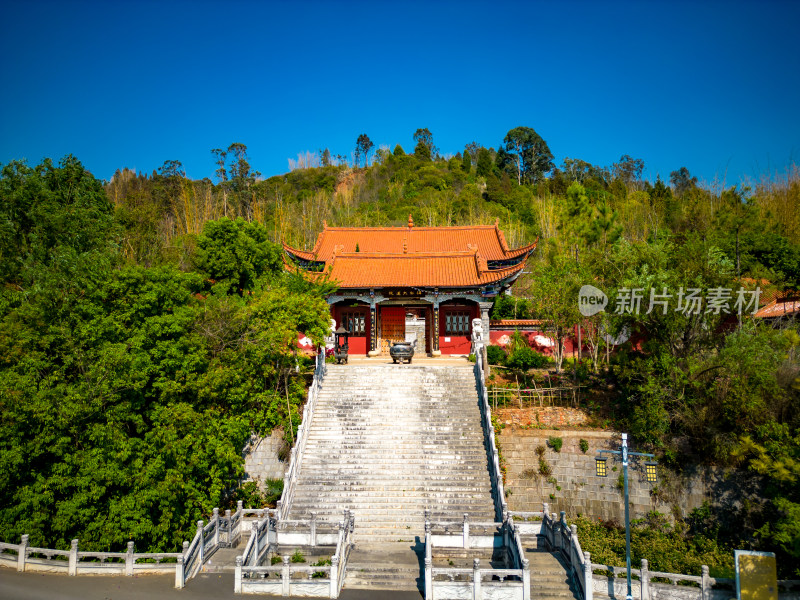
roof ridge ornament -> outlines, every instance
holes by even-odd
[[[409,228],[413,228],[414,225],[413,220],[412,214],[410,212],[408,220],[408,226]]]

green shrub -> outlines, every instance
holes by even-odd
[[[274,565],[282,563],[282,557],[277,555],[273,555],[270,561],[270,565]]]
[[[489,365],[505,365],[507,355],[503,348],[499,346],[490,346],[492,345],[486,347],[487,358]]]
[[[562,437],[554,437],[556,436],[548,438],[547,442],[550,447],[556,452],[560,453],[563,443]]]
[[[522,372],[526,372],[530,369],[535,368],[540,368],[547,364],[548,360],[545,356],[538,353],[528,346],[519,346],[508,355],[506,362],[506,366],[514,370]]]
[[[294,563],[305,563],[306,561],[305,557],[304,556],[300,550],[298,548],[291,557],[291,562]]]
[[[539,458],[539,473],[546,477],[550,477],[552,473],[552,470],[550,466],[544,458]]]
[[[585,454],[588,450],[589,448],[589,444],[587,440],[585,439],[580,439],[579,443],[581,451]]]

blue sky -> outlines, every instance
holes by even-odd
[[[723,180],[730,185],[800,162],[800,56],[796,36],[800,2],[434,2],[7,2],[0,5],[0,51],[5,60],[0,108],[0,163],[23,157],[32,163],[73,153],[99,178],[108,178],[121,166],[149,172],[170,158],[182,161],[190,178],[213,177],[212,149],[240,141],[248,146],[252,166],[266,176],[287,172],[289,157],[327,147],[335,154],[351,154],[359,133],[367,133],[375,144],[413,150],[413,131],[427,126],[442,153],[455,154],[471,141],[496,147],[511,127],[532,126],[549,144],[558,165],[566,156],[608,166],[625,153],[644,160],[650,180],[684,166],[703,181]]]

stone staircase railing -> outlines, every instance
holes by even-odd
[[[555,513],[549,513],[549,505],[544,502],[543,511],[525,512],[512,511],[510,515],[519,534],[544,536],[548,549],[559,554],[567,565],[570,576],[577,582],[581,598],[588,600],[598,597],[624,598],[627,593],[626,568],[590,562],[590,552],[583,552],[578,539],[577,525],[567,525],[565,512],[561,512],[558,518]],[[642,600],[727,600],[734,592],[735,579],[715,578],[709,575],[709,568],[703,564],[700,576],[650,571],[647,559],[642,559],[640,569],[631,569],[632,576],[639,579],[632,579],[632,595]],[[787,580],[778,582],[778,587],[782,594],[794,592],[795,587],[800,588],[800,582]],[[669,580],[669,584],[653,582],[655,578]]]
[[[79,551],[79,539],[72,540],[70,550],[62,550],[33,547],[28,544],[29,536],[26,534],[21,536],[20,544],[0,542],[0,565],[17,569],[21,572],[30,571],[62,573],[72,576],[83,575],[115,575],[162,574],[176,571],[176,567],[182,559],[182,553],[138,553],[134,551],[134,542],[128,542],[126,552],[107,552]]]
[[[291,596],[337,598],[343,586],[348,558],[353,544],[354,516],[346,509],[343,521],[339,521],[335,536],[327,531],[328,523],[317,524],[313,519],[311,523],[292,522],[280,523],[271,517],[256,523],[251,530],[251,535],[242,555],[236,559],[234,586],[235,593],[252,593]],[[283,556],[279,565],[261,566],[271,549],[278,544],[303,546],[336,545],[329,565],[306,565],[292,564],[290,555]],[[307,532],[297,531],[308,528]]]
[[[529,561],[525,558],[523,547],[513,521],[501,523],[469,523],[465,515],[462,523],[442,523],[432,524],[426,520],[425,531],[424,583],[425,600],[435,600],[439,598],[466,598],[501,597],[508,600],[530,600],[531,595]],[[473,559],[473,569],[451,567],[433,568],[433,548],[492,549],[500,547],[505,548],[514,568],[501,569],[493,568],[481,568],[480,559]]]
[[[491,410],[488,401],[487,389],[485,383],[484,367],[485,351],[477,351],[474,370],[477,384],[482,417],[482,422],[486,446],[490,456],[490,473],[495,503],[496,516],[505,522],[508,516],[508,507],[505,498],[503,479],[500,463],[499,452],[496,445],[494,427],[491,421]]]
[[[325,350],[324,346],[317,349],[313,381],[308,391],[308,395],[303,414],[302,421],[298,429],[295,445],[291,450],[290,463],[284,477],[284,486],[281,498],[278,502],[277,518],[284,518],[288,516],[302,462],[303,456],[317,401],[322,382],[327,372],[325,360]]]

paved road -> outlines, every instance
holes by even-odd
[[[148,576],[142,575],[134,577],[114,576],[90,576],[72,577],[56,574],[21,573],[5,568],[0,570],[0,599],[5,600],[153,600],[226,600],[243,600],[245,596],[233,594],[233,574],[202,574],[191,580],[183,590],[174,589],[174,576]],[[360,590],[344,590],[340,596],[341,600],[421,600],[418,592],[383,592]],[[247,598],[272,598],[272,596],[247,596]]]

